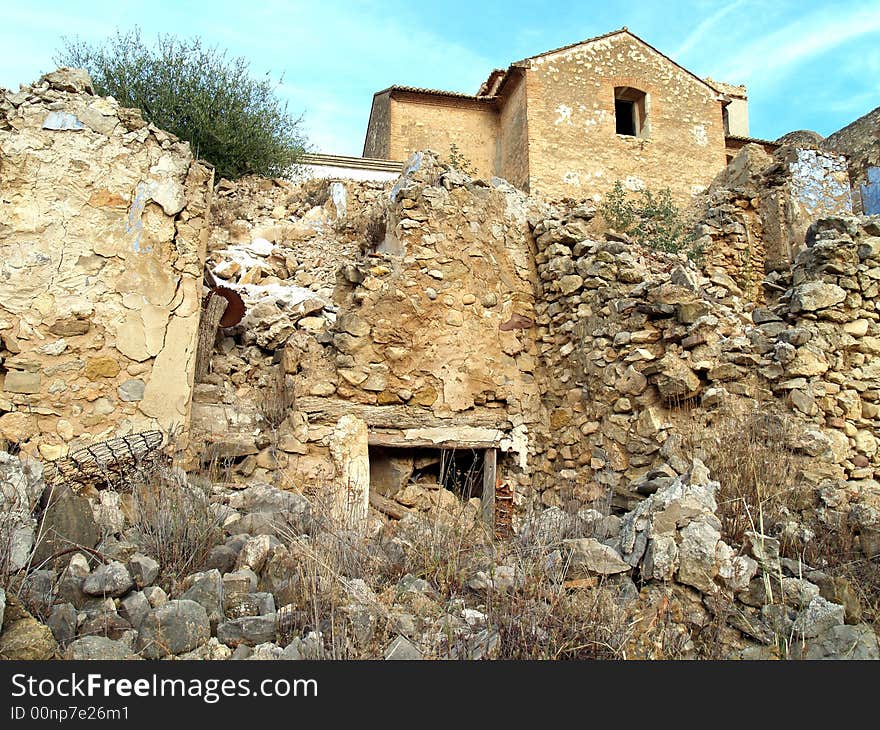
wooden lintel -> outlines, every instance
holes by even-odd
[[[299,396],[296,400],[296,409],[313,417],[316,421],[335,422],[342,416],[348,414],[361,418],[369,427],[395,429],[466,426],[493,428],[501,430],[510,430],[511,425],[504,409],[484,408],[477,408],[445,417],[436,416],[431,409],[418,406],[394,405],[381,406],[360,404],[344,400],[311,396]]]
[[[426,439],[409,439],[402,435],[370,432],[368,439],[369,445],[393,448],[425,448],[448,449],[498,449],[500,444],[496,441],[473,441],[451,440],[437,441]]]

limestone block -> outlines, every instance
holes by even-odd
[[[348,414],[341,417],[334,428],[330,438],[330,451],[336,467],[336,472],[332,486],[331,509],[334,517],[350,529],[365,530],[369,506],[370,472],[368,445],[368,431],[366,423],[361,419]]]

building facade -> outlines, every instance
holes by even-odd
[[[419,148],[465,159],[479,177],[501,176],[524,190],[549,199],[584,198],[600,199],[619,179],[629,189],[669,187],[678,202],[687,203],[710,183],[749,133],[746,88],[699,78],[624,28],[608,34],[534,56],[492,72],[475,95],[398,86],[375,93],[363,151],[364,157],[403,160]]]

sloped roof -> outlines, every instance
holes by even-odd
[[[496,98],[493,96],[481,96],[449,91],[417,87],[394,85],[375,93],[374,97],[390,92],[400,91],[405,92],[428,95],[463,99],[479,101],[483,101]]]

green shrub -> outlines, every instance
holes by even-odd
[[[618,179],[600,207],[600,212],[607,223],[617,231],[628,235],[637,243],[667,252],[685,252],[692,257],[700,253],[694,246],[694,238],[678,207],[674,204],[669,188],[664,188],[656,192],[644,189],[632,194],[624,188],[623,184]]]
[[[471,162],[459,149],[453,142],[450,146],[450,150],[447,164],[452,168],[456,169],[472,178],[476,176],[476,170]]]
[[[64,47],[53,60],[62,65],[83,68],[88,71],[98,94],[113,96],[122,106],[140,109],[147,121],[191,143],[194,154],[214,165],[218,176],[234,179],[250,174],[277,176],[287,173],[300,159],[305,147],[305,139],[300,128],[301,118],[293,118],[274,94],[274,85],[268,77],[257,80],[250,75],[248,62],[242,58],[227,58],[226,51],[207,47],[197,38],[183,40],[170,35],[159,35],[155,47],[149,48],[142,39],[138,28],[124,33],[120,31],[101,44],[89,45],[79,40],[64,39]]]

